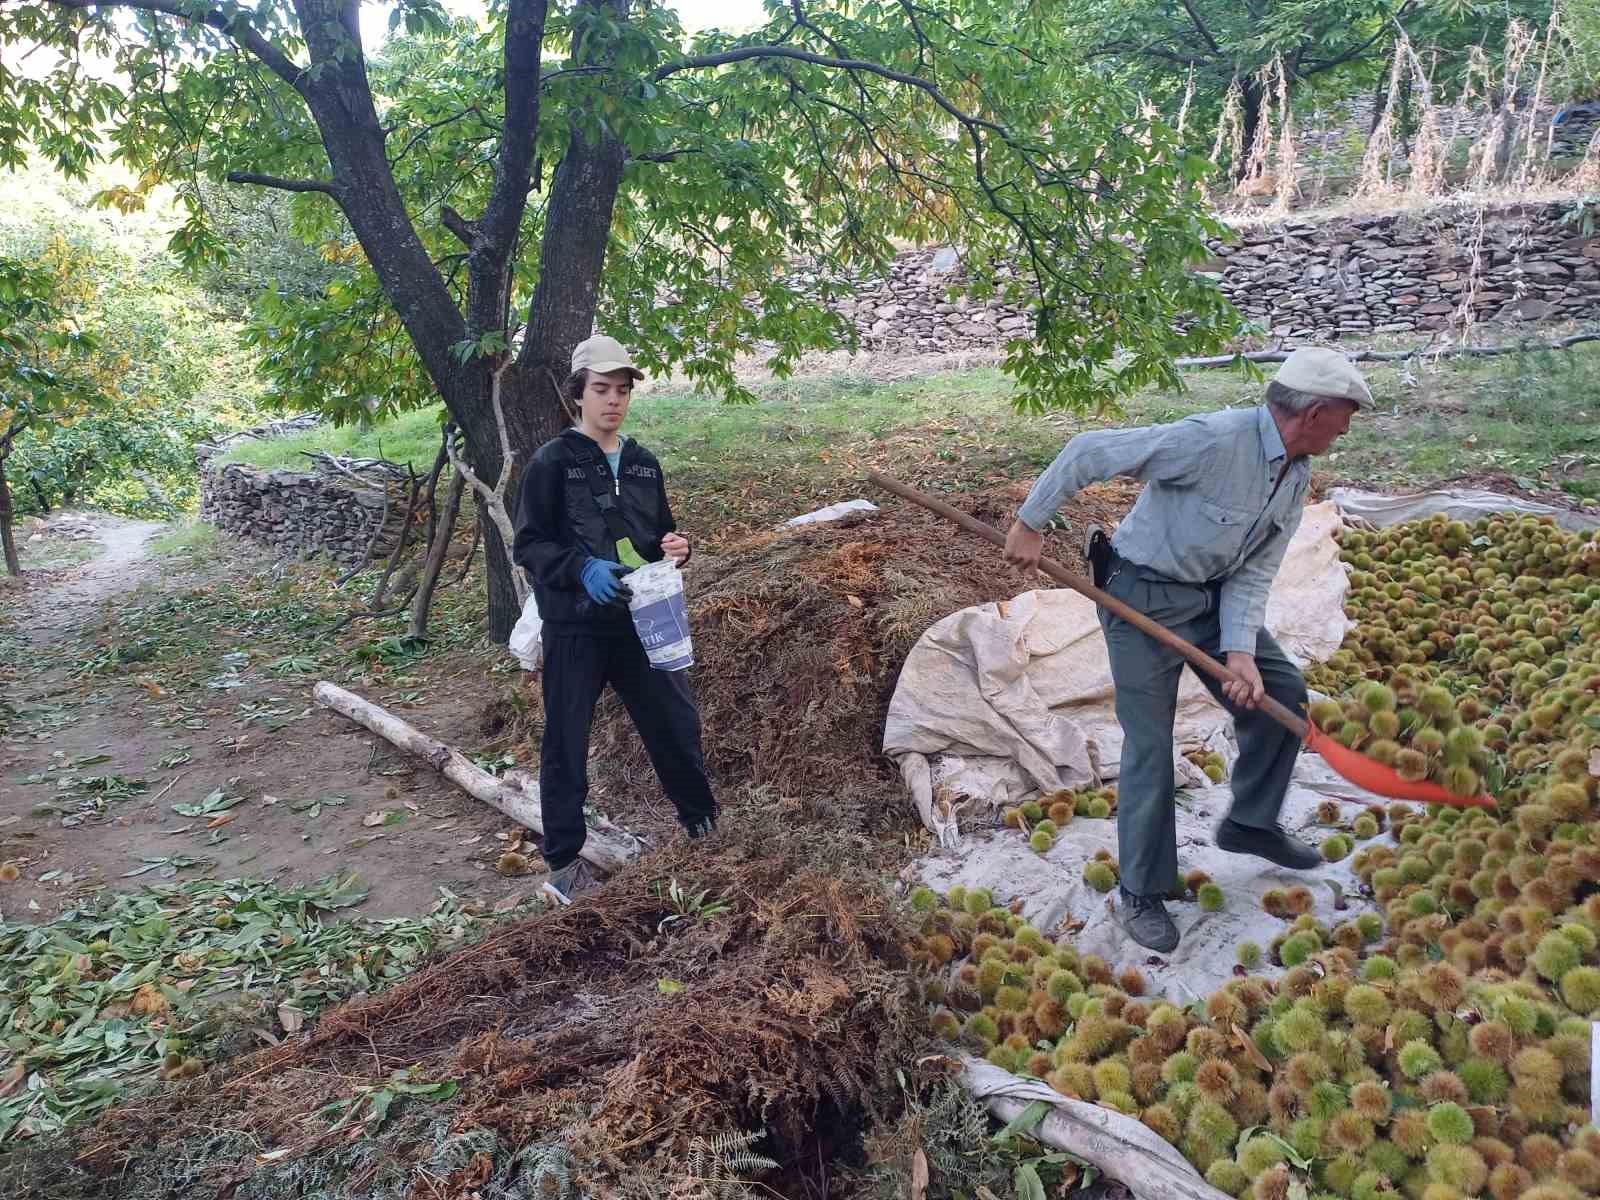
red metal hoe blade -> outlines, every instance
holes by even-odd
[[[1345,746],[1308,721],[1309,730],[1304,740],[1304,746],[1318,754],[1343,778],[1369,791],[1394,799],[1437,804],[1461,808],[1477,807],[1493,809],[1497,806],[1495,799],[1485,794],[1469,797],[1457,796],[1431,781],[1407,781],[1394,770],[1359,752]]]

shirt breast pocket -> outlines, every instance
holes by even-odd
[[[1195,501],[1198,510],[1206,520],[1230,532],[1237,532],[1249,523],[1252,515],[1244,510],[1224,505],[1207,499],[1199,498]]]

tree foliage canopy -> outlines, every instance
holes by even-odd
[[[781,374],[806,350],[847,344],[851,329],[825,305],[857,272],[882,267],[898,239],[955,241],[966,255],[965,291],[1029,306],[1036,336],[1010,342],[1006,362],[1024,405],[1099,408],[1150,382],[1178,383],[1173,357],[1218,347],[1237,321],[1212,284],[1188,272],[1219,228],[1206,213],[1198,183],[1210,167],[1128,91],[1081,64],[1057,3],[1028,0],[768,0],[768,22],[749,35],[685,34],[673,11],[649,0],[496,0],[483,30],[449,20],[433,0],[396,0],[391,40],[374,56],[361,45],[358,0],[16,0],[0,9],[0,44],[43,43],[61,62],[38,79],[0,75],[0,164],[19,162],[31,142],[70,177],[107,155],[135,170],[140,183],[105,199],[128,206],[158,182],[178,187],[191,208],[172,249],[197,265],[227,252],[204,201],[203,181],[264,185],[295,194],[299,226],[352,270],[310,299],[281,294],[263,308],[252,332],[281,395],[341,415],[390,411],[441,397],[479,479],[504,488],[529,452],[565,422],[559,387],[573,348],[596,324],[637,347],[641,364],[737,398],[734,357],[759,346]],[[517,605],[501,541],[510,525],[502,510],[488,538],[492,629],[508,632]],[[800,287],[790,269],[803,259],[819,281]],[[483,491],[480,514],[501,503]],[[97,75],[91,55],[114,64]]]
[[[0,256],[0,537],[7,569],[14,574],[20,569],[11,531],[13,509],[4,469],[19,437],[31,429],[54,423],[69,424],[105,401],[109,380],[92,364],[96,343],[92,335],[78,327],[70,308],[75,298],[72,277],[59,253],[41,263]]]
[[[627,157],[596,297],[603,320],[657,372],[678,368],[716,390],[737,395],[733,355],[761,341],[780,370],[806,349],[840,344],[847,330],[817,303],[851,271],[869,269],[892,254],[893,238],[954,240],[966,248],[977,294],[996,290],[1035,304],[1041,337],[1014,350],[1009,364],[1035,402],[1093,404],[1160,377],[1172,355],[1213,343],[1228,321],[1223,305],[1180,269],[1209,231],[1194,184],[1201,167],[1161,124],[1141,121],[1130,96],[1074,64],[1052,6],[960,0],[937,5],[887,2],[802,8],[775,5],[768,26],[738,39],[714,32],[688,39],[670,8],[551,4],[543,16],[537,126],[529,145],[530,203],[517,226],[518,247],[538,246],[549,200],[549,177],[573,137],[615,136]],[[141,172],[142,185],[105,197],[126,205],[158,181],[179,186],[192,209],[172,248],[192,262],[226,254],[200,180],[267,175],[301,188],[296,229],[359,269],[312,298],[280,294],[265,306],[253,332],[280,392],[333,411],[401,407],[431,397],[435,364],[406,340],[396,307],[340,213],[319,123],[298,94],[338,64],[360,59],[382,124],[386,161],[406,209],[458,311],[468,307],[467,248],[457,239],[493,201],[507,145],[508,38],[539,4],[496,5],[486,30],[450,20],[431,2],[407,0],[391,10],[395,35],[370,63],[341,21],[353,6],[305,1],[213,5],[193,0],[154,0],[98,6],[66,1],[13,5],[0,20],[0,39],[46,41],[64,56],[60,69],[42,80],[10,79],[0,113],[0,158],[17,163],[29,139],[70,175],[111,154]],[[520,251],[512,260],[510,311],[525,310],[539,279],[540,256]],[[463,321],[448,342],[493,355],[517,330]],[[785,278],[796,257],[815,259],[835,281],[805,295]],[[86,50],[111,59],[130,87],[82,68]]]
[[[26,513],[79,502],[130,515],[174,516],[192,500],[196,486],[192,444],[253,413],[257,386],[248,374],[234,324],[216,310],[203,290],[177,267],[163,246],[174,219],[170,208],[157,202],[145,213],[129,216],[85,209],[86,198],[116,172],[102,172],[95,183],[74,186],[37,167],[22,176],[0,178],[0,258],[23,265],[46,285],[57,334],[76,336],[71,353],[58,346],[51,353],[55,377],[31,407],[34,414],[16,434],[6,464],[17,510]]]

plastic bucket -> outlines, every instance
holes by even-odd
[[[628,604],[634,625],[652,667],[659,670],[676,671],[692,666],[694,659],[685,596],[680,572],[670,559],[645,565],[628,574],[625,580],[633,595]]]

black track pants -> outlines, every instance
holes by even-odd
[[[607,635],[546,633],[543,650],[542,689],[545,715],[540,774],[541,811],[545,827],[544,858],[553,871],[576,860],[587,836],[583,812],[588,789],[587,760],[594,708],[607,683],[618,693],[639,733],[663,789],[686,827],[715,814],[716,808],[704,767],[699,713],[685,671],[670,672],[653,669],[632,627]]]

